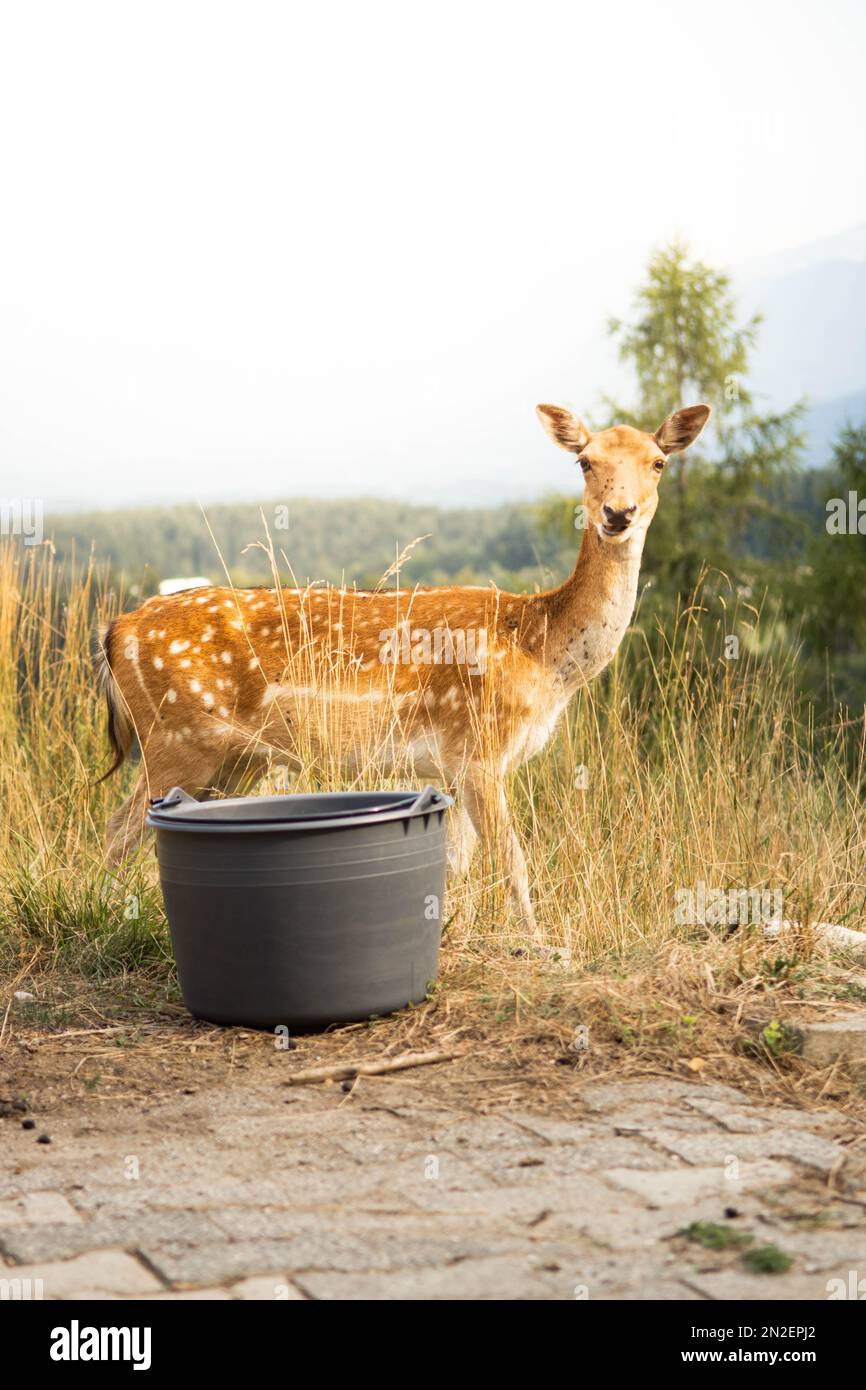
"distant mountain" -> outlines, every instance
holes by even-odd
[[[805,457],[808,463],[815,466],[825,466],[831,459],[832,447],[841,429],[847,424],[866,424],[866,388],[857,392],[813,404],[807,414],[805,424],[807,441]]]
[[[760,312],[763,316],[752,379],[753,387],[774,405],[783,408],[805,394],[812,404],[809,418],[810,460],[824,461],[828,441],[846,419],[866,418],[866,223],[843,234],[741,265],[733,278],[740,306],[746,313]]]
[[[862,223],[842,233],[763,256],[751,258],[738,266],[738,278],[744,281],[752,281],[775,278],[796,273],[819,263],[843,261],[866,261],[866,223]]]

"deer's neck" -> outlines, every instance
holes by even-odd
[[[542,597],[546,602],[545,664],[552,668],[568,688],[574,688],[596,676],[612,660],[630,623],[636,601],[640,566],[646,531],[642,529],[620,544],[607,543],[601,539],[594,526],[585,531],[574,571],[561,587]]]

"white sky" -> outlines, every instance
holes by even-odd
[[[481,485],[533,492],[535,480],[572,481],[566,457],[553,458],[532,411],[537,400],[569,401],[587,414],[617,374],[603,328],[608,313],[624,311],[652,246],[680,232],[704,258],[727,265],[841,231],[865,219],[866,6],[839,1],[618,4],[453,0],[431,3],[268,3],[264,0],[122,0],[106,3],[1,0],[0,23],[0,488],[107,505],[123,499],[378,492],[461,501]]]

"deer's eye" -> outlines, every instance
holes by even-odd
[[[666,459],[662,458],[657,458],[653,464],[654,469],[659,473],[665,468]]]
[[[590,471],[591,471],[591,464],[588,459],[581,457],[577,459],[584,475]]]

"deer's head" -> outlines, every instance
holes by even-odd
[[[644,534],[658,505],[658,483],[669,456],[687,449],[700,435],[712,410],[705,404],[680,409],[669,416],[653,435],[625,425],[617,426],[592,434],[581,419],[564,408],[542,403],[536,411],[545,430],[560,447],[576,454],[584,476],[585,486],[584,503],[589,525],[593,525],[604,542],[621,543],[636,534]]]

